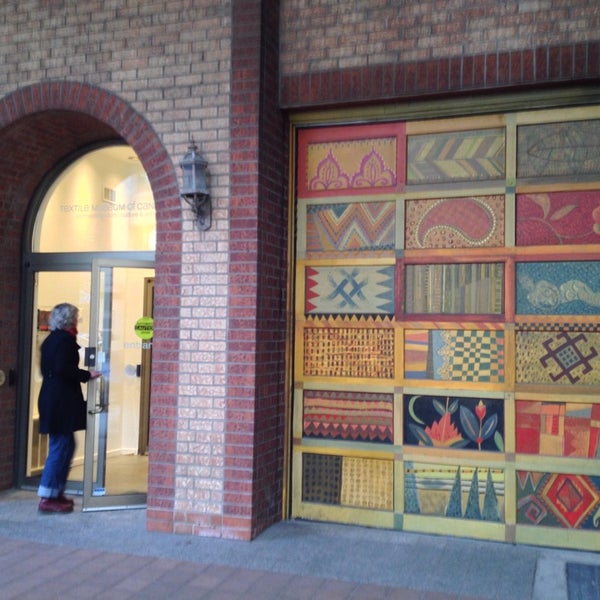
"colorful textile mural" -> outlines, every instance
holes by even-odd
[[[600,458],[600,404],[587,404],[572,402],[547,402],[518,400],[516,404],[516,452],[539,455],[590,458]]]
[[[504,287],[504,263],[464,263],[460,264],[405,265],[405,313],[410,314],[420,313],[435,314],[499,314],[503,313]]]
[[[573,245],[600,244],[600,191],[596,190],[592,191],[583,190],[579,191],[518,194],[516,206],[516,242],[518,246],[557,245]]]
[[[393,510],[393,461],[343,456],[331,456],[304,452],[302,456],[303,462],[302,497],[304,501],[388,511]]]
[[[395,269],[394,265],[386,266],[341,265],[333,267],[322,266],[306,267],[305,274],[306,304],[305,309],[307,315],[340,315],[345,314],[368,315],[394,315],[394,309]]]
[[[405,379],[427,379],[472,382],[502,382],[504,378],[504,332],[500,330],[406,330],[405,335]]]
[[[396,242],[395,220],[396,202],[364,202],[364,203],[306,204],[306,257],[335,256],[342,253],[368,254],[394,250]]]
[[[591,174],[597,176],[600,171],[600,120],[583,120],[558,123],[548,123],[519,126],[517,134],[517,177],[526,178],[553,176],[570,176]]]
[[[516,264],[516,314],[590,315],[600,315],[600,261],[560,261],[555,262],[520,262]]]
[[[468,181],[484,181],[504,178],[505,168],[505,134],[503,129],[490,129],[408,136],[407,167],[407,184],[417,184]]]
[[[504,403],[501,399],[429,396],[419,395],[404,395],[404,444],[442,448],[461,448],[471,450],[504,451]]]
[[[556,384],[567,385],[598,385],[600,381],[600,357],[598,353],[600,346],[600,333],[589,333],[574,331],[544,332],[529,331],[516,331],[516,382],[521,383]]]
[[[590,532],[600,530],[600,104],[545,110],[419,118],[403,122],[380,113],[371,123],[294,125],[296,169],[290,188],[296,194],[293,269],[293,347],[290,353],[293,424],[291,512],[298,518],[319,519],[523,543],[597,550],[598,542]]]
[[[427,248],[459,248],[502,247],[504,243],[504,196],[492,196],[453,198],[443,198],[431,200],[407,200],[405,211],[405,245],[406,249]]]
[[[380,393],[304,390],[303,395],[303,433],[304,437],[386,443],[393,444],[393,394]]]
[[[517,471],[517,523],[543,526],[576,529],[600,529],[600,476],[592,476],[573,474],[548,473],[529,471]]]
[[[504,522],[504,474],[501,470],[482,467],[471,467],[416,463],[407,460],[404,471],[405,500],[405,513],[420,514],[496,522]]]

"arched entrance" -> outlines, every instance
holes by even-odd
[[[24,225],[33,196],[41,197],[45,193],[42,184],[53,169],[66,168],[65,160],[85,148],[108,143],[128,144],[138,157],[145,172],[154,197],[157,227],[156,296],[165,285],[168,255],[164,253],[164,234],[165,210],[170,214],[168,230],[171,241],[181,234],[179,221],[173,218],[174,211],[181,211],[178,195],[177,177],[168,154],[148,123],[127,104],[114,95],[96,87],[73,82],[59,84],[48,82],[22,88],[0,100],[0,256],[0,275],[5,283],[0,290],[3,314],[0,324],[0,367],[8,376],[6,384],[0,387],[0,397],[6,416],[0,427],[0,486],[4,488],[23,483],[26,471],[28,437],[16,434],[27,430],[29,374],[22,370],[29,363],[31,329],[24,334],[23,316],[27,310],[23,285],[29,266],[23,263],[22,255],[33,232]],[[164,327],[159,307],[155,313],[153,362],[160,365],[163,359],[156,340],[176,342],[177,320],[170,314]],[[169,278],[169,291],[176,294],[180,283],[175,275]],[[153,406],[161,406],[160,392],[153,399]]]
[[[124,145],[109,145],[83,153],[56,175],[40,203],[33,201],[35,216],[31,239],[24,249],[24,282],[21,325],[24,345],[27,331],[31,332],[29,351],[21,367],[22,374],[29,373],[27,427],[18,433],[27,439],[24,485],[37,487],[47,452],[48,437],[39,433],[37,403],[41,382],[39,367],[39,350],[48,333],[48,315],[53,306],[64,301],[79,307],[78,342],[81,347],[81,364],[102,371],[104,377],[85,386],[87,398],[87,431],[76,432],[76,452],[68,486],[69,492],[83,495],[83,510],[145,505],[147,491],[150,388],[153,318],[154,252],[156,236],[154,202],[147,177],[131,147]]]

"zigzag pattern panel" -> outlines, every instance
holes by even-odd
[[[305,437],[371,442],[393,443],[393,394],[358,392],[342,392],[305,390],[303,397],[303,433]]]
[[[597,530],[600,523],[600,477],[574,474],[548,473],[529,471],[517,471],[517,523],[548,527]]]
[[[457,248],[500,247],[504,246],[504,196],[495,196],[452,198],[444,198],[433,200],[410,200],[406,202],[405,217],[405,245],[407,249],[420,248]]]
[[[305,271],[306,281],[306,294],[305,309],[306,315],[335,315],[346,314],[369,315],[394,315],[394,281],[395,269],[393,265],[381,267],[356,265],[356,266],[316,267],[307,267]]]
[[[380,253],[386,251],[393,251],[396,243],[395,228],[396,211],[394,202],[370,202],[366,203],[350,203],[307,205],[306,244],[306,257],[334,256],[343,253],[361,254],[368,253]]]
[[[504,178],[505,170],[505,134],[503,129],[491,129],[470,131],[409,136],[407,156],[407,184],[418,184],[469,181],[490,181]]]
[[[519,126],[517,136],[517,177],[569,176],[582,175],[597,175],[600,171],[600,120],[577,121]]]

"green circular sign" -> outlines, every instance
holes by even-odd
[[[140,339],[145,340],[150,340],[153,336],[153,317],[140,317],[135,324],[134,329],[136,334]]]

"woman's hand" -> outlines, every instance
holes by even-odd
[[[94,379],[98,378],[103,374],[99,371],[93,370],[89,370],[90,375],[90,379]]]

